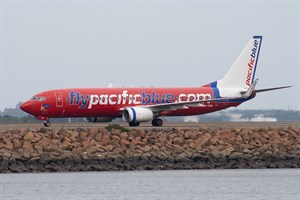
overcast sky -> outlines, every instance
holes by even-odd
[[[67,1],[27,1],[1,0],[1,83],[0,108],[13,107],[20,101],[25,101],[38,92],[51,89],[74,87],[107,87],[110,81],[114,81],[116,86],[151,86],[160,87],[199,86],[214,81],[223,77],[246,44],[253,35],[263,35],[263,41],[256,76],[259,80],[257,88],[263,88],[290,85],[294,88],[260,94],[253,100],[243,104],[238,108],[245,109],[290,109],[299,110],[300,99],[299,94],[300,80],[299,59],[299,1],[188,1]]]

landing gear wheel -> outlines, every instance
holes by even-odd
[[[44,121],[44,126],[46,127],[50,127],[51,124],[50,121]]]
[[[140,125],[140,122],[129,122],[129,126],[134,127],[136,127]]]
[[[152,121],[152,125],[155,126],[162,126],[163,124],[163,120],[160,118],[154,118]]]

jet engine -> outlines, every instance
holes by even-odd
[[[149,109],[145,108],[133,107],[127,107],[129,108],[125,108],[122,112],[122,117],[124,121],[129,122],[142,122],[151,121],[153,118],[153,112]]]
[[[110,122],[114,119],[111,117],[85,117],[84,119],[88,122],[94,122],[92,123],[101,122]]]

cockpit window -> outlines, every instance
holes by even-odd
[[[46,99],[44,96],[33,96],[31,99],[31,100],[42,101]]]

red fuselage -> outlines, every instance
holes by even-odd
[[[122,109],[129,107],[135,107],[149,105],[174,103],[177,102],[187,102],[214,98],[218,97],[218,93],[217,89],[204,86],[205,87],[183,88],[88,88],[82,89],[78,88],[68,89],[51,90],[39,93],[30,100],[21,105],[21,109],[41,119],[46,118],[79,117],[110,117],[115,118],[122,117]],[[185,109],[170,110],[161,112],[158,116],[175,116],[198,115],[216,111],[233,106],[237,106],[244,101],[231,101],[209,102],[203,103],[199,106]]]

